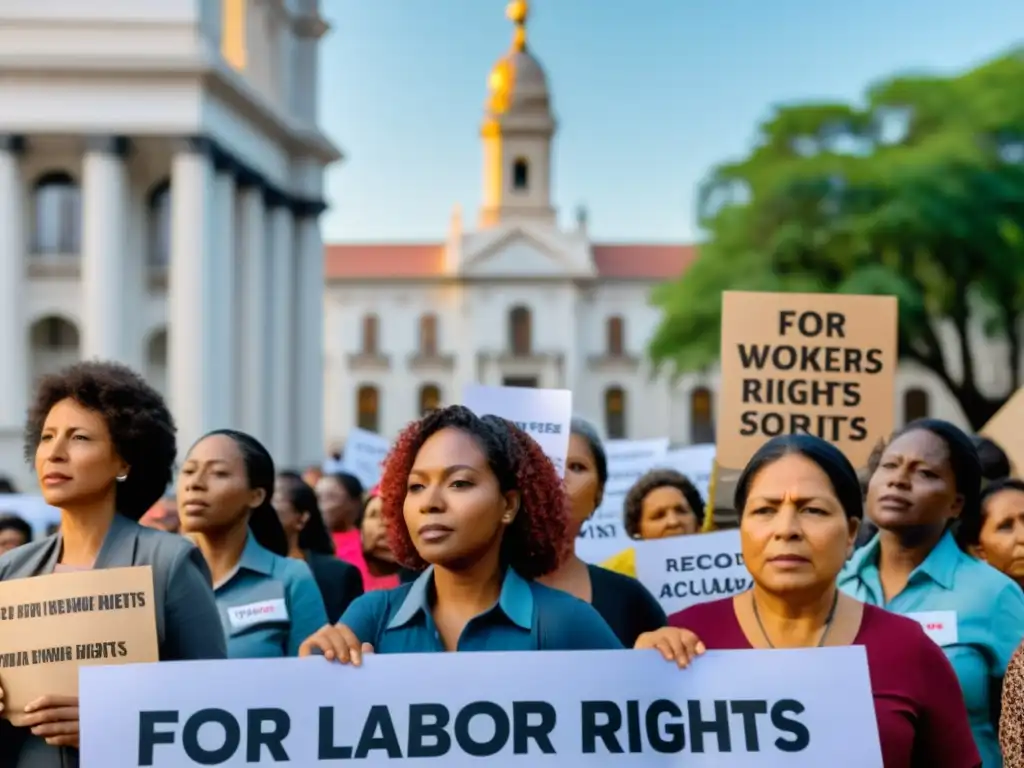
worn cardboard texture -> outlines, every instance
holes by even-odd
[[[146,566],[61,573],[0,582],[0,684],[4,691],[4,715],[17,725],[18,716],[27,704],[43,695],[78,695],[78,667],[86,665],[108,665],[158,661],[158,643],[154,608],[152,568]]]
[[[1020,388],[1009,398],[1003,406],[985,425],[979,433],[995,442],[1005,451],[1011,461],[1013,477],[1021,477],[1024,470],[1024,388]]]
[[[760,446],[774,435],[806,432],[820,436],[841,448],[856,468],[864,466],[876,442],[893,431],[895,420],[895,378],[897,363],[897,301],[896,297],[818,294],[760,293],[730,291],[723,293],[721,348],[721,375],[716,442],[716,461],[722,469],[741,470]]]

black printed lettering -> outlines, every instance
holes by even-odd
[[[635,754],[653,752],[661,754],[692,753],[729,754],[735,751],[761,752],[765,743],[785,752],[805,750],[810,740],[808,727],[795,717],[803,712],[803,705],[794,700],[782,700],[774,703],[763,700],[693,700],[677,701],[660,699],[643,706],[635,700],[620,702],[608,700],[581,702],[581,754]],[[625,725],[628,746],[624,746],[622,738]],[[794,737],[786,740],[780,734]],[[635,738],[632,724],[636,721]]]
[[[157,730],[157,725],[176,725],[179,721],[179,712],[171,710],[164,711],[143,711],[139,713],[138,765],[141,767],[152,766],[154,762],[155,746],[160,745],[173,745],[175,741],[175,733],[171,730]]]
[[[196,712],[185,722],[182,732],[182,746],[187,757],[193,762],[202,765],[216,765],[226,762],[236,753],[241,743],[241,726],[231,713],[219,708],[208,708]],[[199,731],[205,725],[218,725],[222,732],[222,739],[212,739],[214,743],[220,742],[220,746],[209,750],[199,742]],[[209,734],[217,729],[206,728],[206,744],[211,742]]]
[[[773,726],[784,733],[791,735],[792,739],[777,738],[774,742],[775,746],[781,751],[791,753],[806,750],[810,743],[810,732],[806,725],[790,715],[800,715],[805,711],[805,707],[801,702],[790,699],[777,701],[772,707],[770,716]]]

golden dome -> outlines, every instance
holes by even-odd
[[[527,0],[513,0],[508,4],[506,15],[515,25],[515,32],[511,48],[493,67],[488,78],[488,112],[497,115],[503,114],[516,107],[548,109],[549,100],[547,78],[539,62],[527,49],[526,23],[529,16],[529,5]]]

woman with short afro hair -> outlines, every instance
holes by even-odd
[[[463,406],[451,406],[432,413],[407,427],[399,436],[384,465],[381,493],[391,547],[397,559],[410,569],[426,568],[414,582],[389,590],[371,592],[353,602],[337,625],[324,627],[304,644],[300,656],[317,652],[344,663],[360,663],[361,653],[615,649],[623,646],[592,606],[562,591],[546,587],[534,579],[556,569],[573,544],[567,531],[568,501],[558,474],[537,443],[512,423],[494,416],[479,417]]]
[[[164,493],[170,481],[176,454],[175,425],[163,398],[132,370],[119,364],[93,361],[80,363],[40,380],[25,428],[25,456],[34,466],[44,500],[61,511],[61,528],[51,536],[19,547],[0,557],[0,582],[55,573],[138,566],[151,566],[160,661],[226,659],[227,650],[208,567],[198,549],[184,537],[140,526],[137,521]],[[77,696],[47,695],[29,704],[30,714],[19,714],[15,728],[9,720],[0,720],[0,764],[6,768],[74,768],[78,766],[79,720]],[[3,708],[3,677],[0,673],[0,712]]]
[[[670,469],[653,469],[640,477],[628,491],[623,503],[624,513],[624,528],[632,539],[656,539],[698,533],[703,525],[705,512],[704,500],[695,485],[681,473]]]

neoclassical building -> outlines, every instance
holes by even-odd
[[[473,223],[454,210],[445,241],[417,243],[329,244],[326,250],[325,430],[330,441],[341,443],[352,426],[391,436],[407,422],[440,403],[458,402],[463,386],[470,382],[573,389],[575,410],[600,425],[609,438],[669,437],[678,444],[713,442],[718,372],[685,376],[675,382],[653,372],[644,352],[661,316],[649,302],[651,291],[660,282],[678,277],[697,254],[690,244],[601,243],[590,239],[584,212],[570,228],[559,226],[551,194],[556,130],[554,101],[545,72],[527,39],[528,3],[517,0],[508,7],[514,25],[512,45],[491,69],[480,135],[483,171],[480,209]],[[907,365],[900,371],[897,412],[907,419],[928,413],[960,420],[959,409],[936,378]],[[998,379],[999,366],[985,366]]]
[[[79,359],[114,359],[139,369],[168,396],[178,424],[181,451],[206,429],[233,425],[258,435],[282,463],[316,460],[322,453],[323,246],[319,228],[324,168],[342,157],[316,124],[317,50],[327,28],[315,0],[105,0],[98,2],[7,0],[0,4],[0,418],[0,471],[22,477],[21,430],[32,383],[38,376]]]

